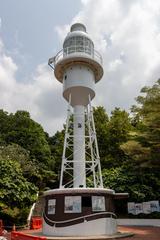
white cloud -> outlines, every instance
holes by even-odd
[[[160,74],[160,0],[151,1],[153,0],[136,0],[132,1],[120,0],[82,0],[83,8],[73,19],[72,23],[77,21],[85,24],[88,32],[94,41],[96,47],[103,56],[105,74],[101,82],[97,86],[97,95],[95,99],[95,104],[101,104],[105,106],[109,112],[113,107],[118,106],[128,110],[134,102],[134,98],[138,95],[140,90],[144,85],[151,84],[159,78]]]
[[[62,43],[72,23],[81,22],[85,24],[88,32],[92,38],[95,44],[95,48],[102,54],[104,65],[104,75],[102,80],[96,85],[96,97],[93,103],[97,105],[102,105],[106,107],[107,111],[111,111],[115,107],[120,107],[128,110],[134,102],[134,98],[138,95],[140,90],[144,85],[151,84],[160,77],[160,0],[102,0],[81,0],[82,4],[81,10],[72,20],[70,24],[55,27]],[[19,68],[7,51],[1,39],[0,41],[0,107],[10,112],[14,112],[19,109],[24,109],[29,111],[34,119],[42,124],[46,131],[52,134],[57,130],[61,128],[66,116],[66,104],[62,96],[62,86],[54,77],[53,71],[51,71],[47,65],[41,64],[37,67],[34,73],[29,78],[28,82],[24,81],[17,81],[16,74]]]
[[[63,99],[61,96],[62,86],[54,77],[53,71],[51,71],[47,65],[42,64],[38,66],[35,72],[31,77],[30,81],[27,83],[20,82],[16,80],[16,72],[18,71],[18,67],[15,63],[11,57],[6,55],[5,48],[1,40],[0,43],[0,108],[1,108],[9,112],[14,112],[18,110],[26,110],[30,112],[33,119],[34,119],[43,125],[44,129],[51,134],[52,134],[63,126],[66,107]]]
[[[109,63],[108,70],[109,72],[116,71],[117,71],[118,67],[123,63],[121,59],[116,59],[114,60]]]
[[[61,26],[57,26],[55,27],[55,31],[56,31],[62,44],[63,44],[64,39],[67,34],[70,30],[70,25],[69,24],[67,25]]]

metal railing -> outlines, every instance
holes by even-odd
[[[101,64],[102,64],[102,58],[98,51],[97,51],[92,48],[90,48],[86,46],[80,46],[76,45],[74,46],[70,46],[65,48],[58,52],[56,56],[49,59],[48,63],[53,69],[57,63],[64,58],[70,56],[70,57],[74,57],[75,55],[79,54],[79,56],[84,56],[92,59],[96,61]]]

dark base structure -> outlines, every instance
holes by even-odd
[[[43,234],[50,236],[88,236],[92,235],[96,236],[101,235],[112,235],[117,233],[117,223],[116,216],[114,212],[114,199],[120,196],[110,189],[98,188],[70,188],[66,189],[57,189],[46,191],[44,195],[45,197],[45,207],[43,219]],[[129,196],[126,194],[120,194],[124,197]]]

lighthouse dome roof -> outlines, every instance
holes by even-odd
[[[76,23],[71,26],[70,31],[67,35],[65,39],[63,44],[63,48],[68,47],[72,45],[78,45],[75,43],[79,42],[78,46],[80,44],[82,44],[82,39],[83,41],[83,45],[89,44],[89,43],[93,45],[91,46],[95,46],[93,44],[93,42],[90,37],[86,31],[86,27],[82,24],[80,23]],[[87,43],[84,43],[85,42]]]

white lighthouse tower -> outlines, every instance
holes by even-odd
[[[102,59],[100,55],[94,48],[94,44],[86,31],[86,27],[80,23],[72,24],[70,31],[66,37],[63,44],[63,49],[54,57],[49,59],[49,65],[53,68],[56,79],[63,84],[63,96],[69,104],[65,132],[65,136],[61,170],[60,183],[59,189],[50,190],[45,192],[45,201],[46,203],[44,212],[43,233],[50,236],[72,236],[111,235],[117,233],[116,216],[114,213],[114,203],[115,194],[114,190],[103,188],[103,185],[98,147],[91,102],[95,95],[95,84],[102,78],[103,74]]]
[[[58,53],[55,58],[49,59],[49,64],[54,64],[54,72],[56,77],[63,85],[63,96],[69,103],[69,112],[67,121],[63,156],[62,159],[62,163],[60,184],[60,188],[69,187],[79,188],[80,187],[86,188],[86,176],[93,172],[93,179],[94,187],[103,187],[97,141],[92,112],[91,109],[91,101],[95,95],[95,83],[100,80],[103,75],[102,59],[99,53],[94,50],[94,45],[86,30],[85,26],[77,22],[76,24],[72,25],[71,29],[64,41],[63,50]],[[68,174],[73,177],[69,182],[65,183],[65,175]],[[67,156],[68,147],[72,153],[70,156]],[[73,122],[70,118],[73,113]],[[70,106],[74,109],[72,114]]]

